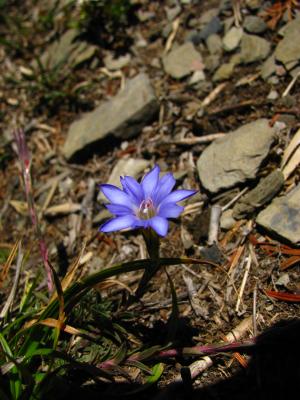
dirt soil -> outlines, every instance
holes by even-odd
[[[136,289],[141,273],[137,272],[120,275],[106,285],[97,289],[103,298],[113,303],[113,321],[126,312],[130,313],[133,333],[128,333],[130,345],[165,346],[170,339],[180,347],[220,343],[242,323],[246,323],[238,340],[258,337],[257,346],[240,353],[221,353],[204,359],[205,367],[198,366],[199,357],[181,357],[165,361],[163,374],[158,384],[135,395],[132,391],[145,382],[137,367],[123,366],[131,379],[116,376],[114,385],[104,384],[77,387],[77,375],[69,377],[69,387],[65,398],[76,398],[207,399],[278,399],[300,390],[299,304],[300,284],[298,247],[258,227],[254,219],[260,209],[226,229],[219,229],[217,243],[207,244],[211,207],[217,205],[224,207],[246,187],[254,188],[260,179],[279,166],[283,151],[300,125],[299,107],[300,101],[299,82],[292,88],[287,100],[281,97],[274,101],[267,100],[272,85],[258,77],[259,63],[236,66],[234,74],[201,114],[193,111],[220,83],[212,81],[213,72],[205,70],[207,86],[200,89],[188,84],[188,79],[174,80],[152,61],[163,55],[173,27],[164,35],[163,30],[168,24],[166,13],[169,1],[134,1],[134,8],[125,23],[118,21],[119,29],[106,26],[83,31],[81,38],[96,46],[96,52],[93,58],[73,67],[62,67],[55,71],[34,72],[34,61],[39,59],[48,45],[79,20],[79,11],[66,5],[58,14],[52,1],[1,1],[0,12],[0,99],[1,130],[0,165],[0,245],[2,253],[9,250],[20,237],[30,254],[21,282],[42,270],[37,239],[26,209],[24,188],[11,133],[17,127],[23,127],[32,157],[32,175],[35,200],[52,263],[62,277],[85,245],[84,256],[78,278],[114,264],[146,257],[146,250],[140,231],[119,232],[107,235],[98,231],[104,207],[98,196],[97,184],[107,182],[114,167],[121,158],[140,158],[159,165],[162,170],[175,173],[179,187],[194,188],[200,192],[190,200],[183,215],[170,223],[169,234],[161,241],[161,256],[166,257],[186,256],[201,259],[201,263],[194,266],[185,265],[167,268],[178,298],[179,320],[171,336],[172,293],[165,270],[160,270],[152,280],[142,299],[129,305],[128,298]],[[115,57],[129,52],[132,60],[120,70],[125,81],[140,72],[148,73],[160,104],[160,113],[136,137],[126,140],[108,140],[83,160],[69,161],[63,157],[62,150],[70,124],[82,115],[118,93],[121,83],[120,76],[104,72],[103,58],[108,52]],[[287,128],[273,145],[256,178],[237,187],[212,194],[202,187],[196,167],[197,159],[210,142],[201,143],[198,139],[206,135],[229,132],[259,118],[268,118],[270,122],[285,121]],[[181,45],[186,39],[191,20],[199,18],[203,13],[219,5],[218,1],[188,1],[181,5],[180,22],[173,41]],[[86,211],[45,212],[51,205],[86,204],[90,181],[97,185]],[[279,20],[278,24],[261,35],[275,47],[279,40],[278,31],[285,21]],[[281,95],[291,81],[289,74],[280,76],[275,90]],[[299,182],[299,169],[295,169],[282,190],[282,194]],[[191,381],[188,368],[193,362],[199,370]],[[234,15],[231,6],[219,17],[223,20]],[[273,292],[288,293],[290,298],[276,298]],[[136,37],[143,38],[146,44],[140,47],[135,45]],[[230,57],[225,51],[219,63],[226,63]],[[9,285],[1,291],[3,302],[9,290]],[[42,278],[38,289],[43,291],[47,283]],[[137,17],[137,12],[144,13],[145,21]],[[205,44],[201,43],[198,48],[205,54]],[[241,1],[242,16],[245,12],[245,3]],[[237,85],[246,76],[249,82]],[[290,257],[296,257],[289,265]]]

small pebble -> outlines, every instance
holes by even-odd
[[[267,97],[268,100],[275,100],[279,97],[279,93],[275,90],[271,90]]]

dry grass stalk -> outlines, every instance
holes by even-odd
[[[19,282],[22,263],[23,259],[23,255],[21,247],[21,243],[20,241],[17,243],[18,253],[16,265],[16,270],[13,285],[10,292],[8,297],[4,305],[0,314],[0,318],[4,318],[6,315],[9,309],[12,305],[16,294]]]
[[[214,89],[212,91],[207,97],[205,97],[201,104],[201,108],[207,107],[210,104],[214,101],[217,97],[225,88],[227,84],[228,83],[221,83]]]
[[[245,289],[245,287],[249,274],[252,261],[251,253],[249,253],[247,260],[247,262],[243,278],[238,295],[237,301],[235,309],[236,312],[239,313],[240,306],[242,301],[243,294]]]
[[[208,320],[207,310],[200,305],[201,300],[199,299],[197,291],[192,279],[188,276],[184,274],[182,274],[183,279],[186,285],[188,293],[190,303],[193,310],[198,317],[200,316],[206,320]]]
[[[172,30],[166,42],[165,48],[164,53],[165,51],[165,54],[169,52],[172,46],[179,28],[180,24],[180,18],[178,18],[174,20],[172,24]]]

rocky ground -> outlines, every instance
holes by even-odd
[[[300,14],[297,1],[277,1],[247,0],[243,1],[169,0],[158,1],[136,0],[119,2],[116,14],[91,4],[85,7],[74,1],[37,1],[4,1],[0,3],[1,36],[0,61],[1,165],[0,248],[2,259],[19,237],[32,252],[22,280],[36,274],[40,256],[29,219],[12,136],[15,127],[24,127],[32,158],[32,172],[35,201],[52,262],[61,276],[86,245],[79,274],[83,276],[116,263],[146,257],[143,239],[138,231],[105,235],[97,231],[99,225],[110,217],[96,185],[106,182],[119,185],[119,176],[128,174],[138,179],[156,163],[163,172],[173,171],[178,188],[197,189],[198,194],[188,201],[181,219],[172,221],[169,234],[162,242],[162,255],[167,258],[184,255],[209,261],[193,268],[185,266],[170,270],[179,301],[180,324],[176,335],[182,345],[218,343],[240,326],[238,340],[262,334],[269,327],[278,327],[261,336],[262,351],[252,357],[238,353],[168,363],[159,384],[163,392],[146,393],[144,398],[180,398],[249,399],[259,395],[263,398],[278,398],[299,384],[300,371],[297,363],[299,326],[294,320],[299,314],[300,284],[300,192],[299,175],[300,149],[299,85],[300,65]],[[160,270],[141,302],[129,306],[137,322],[146,329],[145,340],[153,345],[164,344],[172,303],[167,276]],[[141,273],[117,276],[100,294],[116,304],[115,313],[123,309],[127,295],[135,290]],[[142,383],[137,368],[127,369],[132,382]],[[197,391],[192,394],[188,378],[184,378],[188,365]],[[104,389],[110,392],[128,389],[120,378],[120,389]],[[268,346],[263,344],[269,334],[272,339]]]

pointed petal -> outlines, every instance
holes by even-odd
[[[166,219],[159,216],[155,216],[149,220],[149,226],[150,226],[156,231],[158,235],[162,236],[166,236],[168,229],[168,222]]]
[[[144,198],[146,199],[150,197],[153,192],[156,188],[158,183],[160,168],[156,165],[150,172],[145,175],[141,183],[144,193]]]
[[[176,205],[177,204],[171,203],[164,203],[163,205],[159,207],[158,216],[165,218],[176,218],[183,212],[184,208],[184,207]]]
[[[105,232],[111,232],[116,231],[127,228],[134,228],[135,226],[135,217],[131,215],[124,215],[126,216],[122,216],[111,219],[105,223],[100,227],[100,231]]]
[[[130,176],[126,176],[120,178],[124,191],[133,199],[137,206],[139,206],[143,199],[143,190],[141,186],[135,179]]]
[[[164,200],[161,202],[161,206],[167,203],[176,203],[181,201],[195,194],[198,191],[192,190],[186,190],[182,189],[184,190],[177,190],[173,192],[166,196]]]
[[[167,173],[159,180],[155,194],[153,196],[153,200],[156,206],[160,204],[166,196],[170,193],[174,186],[176,182],[176,181],[172,173]]]
[[[132,213],[132,209],[131,209],[126,206],[118,204],[106,204],[105,207],[113,214],[117,216],[127,215],[127,214],[131,215]]]
[[[103,184],[101,185],[100,186],[101,190],[103,193],[111,203],[124,205],[131,209],[134,207],[130,198],[127,194],[117,187],[109,184]]]

